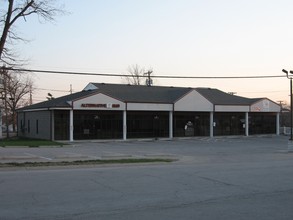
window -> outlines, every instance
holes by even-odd
[[[40,133],[39,132],[38,119],[36,121],[36,134]]]
[[[69,125],[70,121],[69,116],[69,111],[55,110],[54,113],[54,130],[55,140],[69,140]]]
[[[123,115],[121,111],[74,111],[74,139],[78,140],[85,139],[117,139],[123,137]]]
[[[128,138],[147,138],[156,137],[154,138],[163,137],[168,137],[169,133],[169,113],[167,112],[155,112],[135,111],[127,112],[127,134]]]
[[[276,114],[274,113],[250,113],[249,116],[249,134],[253,135],[256,134],[275,134],[276,132]]]
[[[215,124],[214,131],[214,135],[218,136],[233,135],[244,135],[245,133],[245,125],[244,127],[245,121],[245,113],[239,112],[216,112],[214,115],[214,120]]]
[[[174,133],[174,137],[195,136],[207,136],[209,135],[210,123],[209,113],[203,112],[174,112],[174,118],[173,125]]]

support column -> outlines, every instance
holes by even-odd
[[[123,112],[123,140],[126,140],[127,138],[127,112],[125,109]]]
[[[280,135],[280,113],[278,112],[276,116],[276,135]]]
[[[210,137],[213,137],[214,136],[213,132],[214,130],[214,113],[212,112],[210,112]]]
[[[53,109],[50,113],[51,117],[51,140],[54,141],[55,139],[55,118],[54,120],[55,115],[55,111]]]
[[[249,136],[249,115],[247,111],[245,114],[245,136]]]
[[[70,119],[69,132],[70,132],[69,137],[69,141],[73,141],[73,127],[74,129],[73,122],[73,109],[71,109],[70,112]]]
[[[169,114],[169,138],[172,139],[173,137],[173,111],[170,111]]]

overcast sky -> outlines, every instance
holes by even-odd
[[[136,64],[147,69],[152,68],[155,75],[178,76],[243,76],[282,75],[281,69],[293,70],[293,0],[136,0],[61,0],[56,2],[64,5],[65,9],[70,13],[64,16],[57,17],[55,24],[47,23],[40,24],[37,19],[30,18],[27,22],[18,25],[18,31],[31,41],[27,44],[18,45],[19,50],[23,56],[30,60],[27,68],[36,69],[89,72],[102,73],[126,73],[127,67]],[[233,79],[225,80],[221,79],[210,80],[194,79],[190,80],[156,79],[154,85],[170,86],[207,87],[217,88],[226,92],[236,92],[239,96],[254,97],[268,97],[274,101],[289,100],[289,80],[285,78],[272,78],[270,79]],[[68,94],[68,92],[59,92],[55,90],[69,91],[71,83],[75,92],[81,90],[90,82],[120,83],[124,82],[121,77],[78,76],[43,74],[35,74],[35,86],[42,89],[35,90],[34,102],[45,100],[46,94],[50,92],[56,97]]]

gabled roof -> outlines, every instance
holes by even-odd
[[[216,105],[250,105],[255,102],[260,100],[263,98],[258,98],[254,99],[248,98],[243,97],[229,94],[224,92],[217,89],[205,88],[196,88],[196,92],[197,91],[212,103]]]
[[[94,83],[89,83],[83,91],[39,103],[19,109],[19,111],[26,110],[34,109],[53,108],[67,108],[71,107],[70,103],[75,100],[84,98],[98,93],[102,93],[111,97],[119,100],[123,102],[144,103],[163,103],[172,104],[174,103],[185,95],[187,95],[190,91],[195,90],[208,100],[215,105],[250,105],[264,98],[252,99],[229,94],[224,92],[217,89],[205,88],[197,88],[175,87],[153,86],[138,85],[116,84]]]
[[[74,100],[79,98],[88,96],[94,93],[96,93],[96,91],[83,91],[60,97],[50,100],[38,103],[28,106],[18,109],[19,110],[37,109],[48,108],[66,108],[71,107],[69,103]]]
[[[178,99],[193,89],[191,88],[173,87],[153,86],[139,85],[115,84],[95,83],[91,83],[85,88],[93,88],[95,85],[97,91],[115,98],[125,102],[129,102],[152,103],[174,103]]]

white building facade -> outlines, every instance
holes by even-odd
[[[184,137],[207,136],[211,137],[218,136],[241,135],[246,136],[260,134],[279,134],[279,118],[280,106],[274,102],[266,98],[251,99],[228,94],[216,89],[204,88],[192,88],[145,86],[140,86],[117,84],[89,83],[83,91],[26,107],[18,110],[18,118],[19,136],[53,140],[66,140],[70,141],[79,140],[106,139],[121,139],[125,140],[135,138],[167,138]]]

